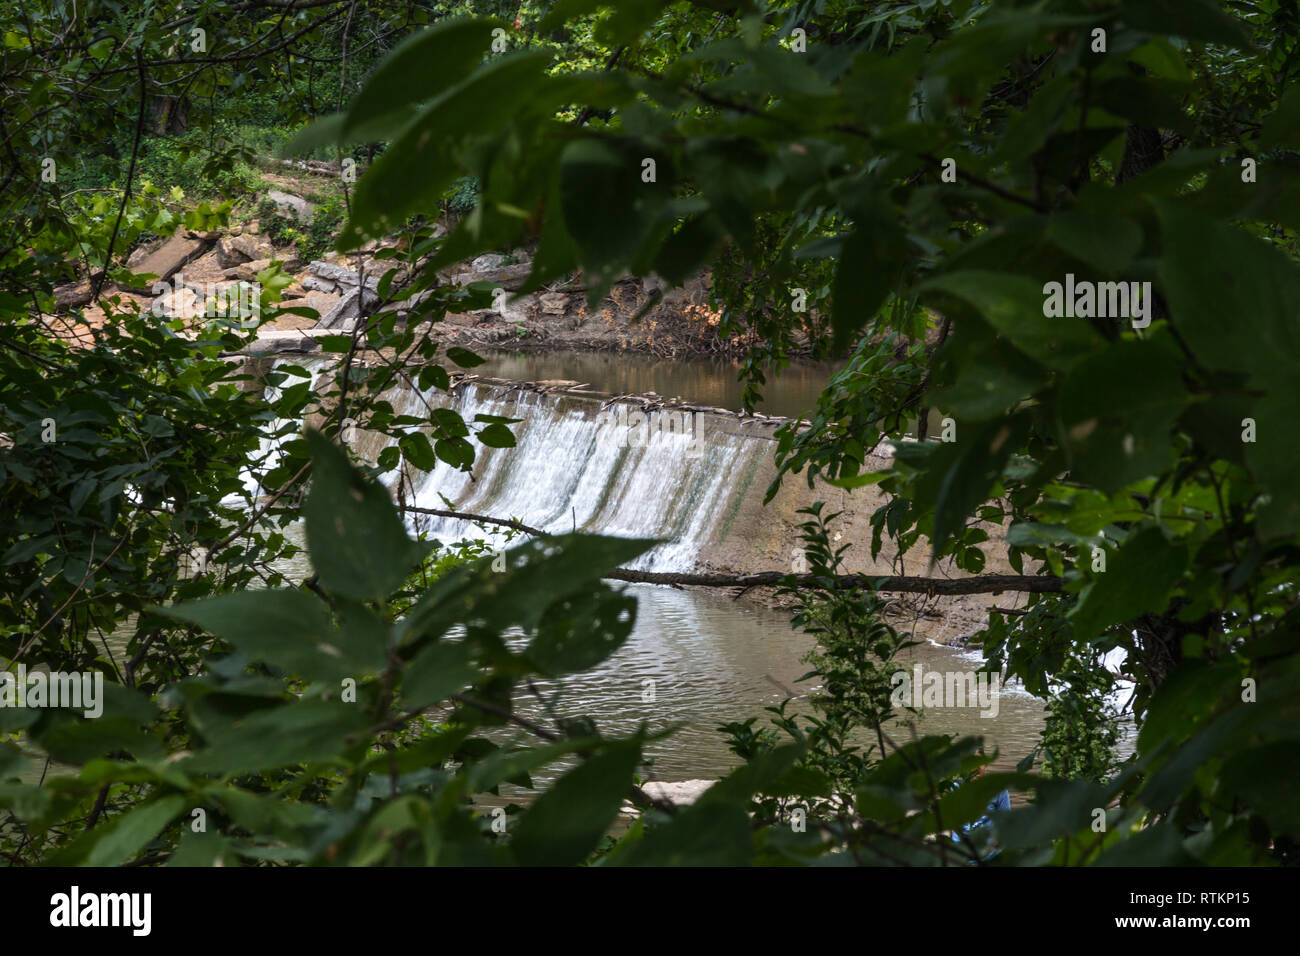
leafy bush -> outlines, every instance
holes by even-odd
[[[265,198],[258,203],[257,213],[260,230],[276,247],[288,246],[297,241],[300,235],[297,225],[298,219],[291,209],[287,215],[280,212],[277,204],[273,199]]]
[[[317,206],[303,238],[298,244],[298,255],[305,260],[318,260],[333,247],[338,229],[343,220],[344,212],[342,201],[339,196],[333,195]]]
[[[478,202],[480,191],[478,179],[472,176],[464,176],[457,181],[448,193],[446,201],[446,206],[449,213],[458,218],[465,216],[474,209]]]

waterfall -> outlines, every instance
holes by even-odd
[[[773,447],[769,441],[709,429],[702,416],[671,412],[637,420],[638,410],[616,405],[603,413],[597,400],[469,383],[449,393],[407,387],[384,394],[395,414],[429,418],[430,408],[451,407],[474,431],[476,414],[521,419],[510,427],[516,438],[515,448],[486,448],[470,437],[477,456],[470,474],[441,462],[427,474],[404,467],[385,476],[390,491],[397,495],[398,482],[406,481],[405,501],[422,508],[454,510],[514,520],[553,533],[580,531],[614,536],[664,539],[629,566],[646,571],[694,571],[700,550],[726,528],[738,491],[748,486]],[[409,520],[443,542],[479,537],[498,544],[504,535],[462,520],[411,514]],[[373,463],[390,439],[360,432],[352,445],[361,457]],[[318,380],[325,362],[316,359],[299,363]]]
[[[281,447],[283,443],[297,439],[301,435],[302,423],[300,419],[275,418],[263,435],[257,459],[242,470],[241,477],[248,493],[254,497],[269,494],[268,490],[262,486],[261,477],[276,467],[283,454]],[[280,386],[266,385],[263,395],[267,403],[278,401],[285,389],[309,380],[312,390],[317,389],[323,376],[328,369],[325,362],[319,359],[303,361],[289,361],[281,359],[274,362],[273,369],[282,371],[288,367],[298,367],[309,374],[308,380],[291,373]],[[237,500],[237,496],[227,496],[226,503]]]

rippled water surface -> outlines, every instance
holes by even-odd
[[[800,659],[814,646],[810,637],[790,627],[790,613],[719,593],[651,585],[627,585],[639,602],[635,627],[624,647],[595,669],[537,685],[545,705],[524,688],[516,697],[520,713],[545,724],[550,706],[554,717],[590,716],[604,734],[632,733],[642,721],[656,729],[682,725],[670,738],[649,743],[646,754],[654,759],[653,777],[664,780],[711,779],[740,764],[717,727],[754,716],[767,726],[765,707],[778,705],[785,697],[806,698],[816,684],[796,681],[810,669]],[[979,708],[932,708],[922,714],[918,733],[984,734],[989,746],[1000,750],[998,769],[1013,767],[1036,744],[1043,722],[1042,703],[1015,685],[1002,687],[996,716],[982,718]],[[918,661],[926,671],[970,671],[982,666],[981,654],[927,643],[904,651],[899,666],[910,671]],[[310,573],[303,554],[285,570],[292,578]],[[908,728],[898,727],[896,739],[908,739]]]
[[[669,398],[678,397],[687,402],[733,410],[741,408],[742,387],[737,380],[738,363],[704,357],[683,357],[663,359],[637,354],[553,352],[512,353],[482,352],[485,363],[472,369],[479,375],[527,381],[572,380],[587,384],[594,390],[615,393],[642,393],[652,391]],[[758,411],[772,416],[805,417],[814,409],[820,392],[841,363],[817,362],[796,362],[776,376],[769,375]]]
[[[641,585],[632,587],[640,605],[635,630],[625,646],[600,667],[588,673],[568,677],[543,693],[559,691],[559,715],[589,714],[610,731],[628,732],[644,720],[654,727],[685,724],[672,738],[649,745],[648,752],[655,760],[655,776],[666,781],[717,777],[739,763],[715,728],[724,723],[757,715],[766,724],[764,709],[788,697],[805,698],[815,685],[811,681],[795,682],[810,668],[799,660],[812,646],[811,638],[790,628],[788,613],[717,594]],[[1017,687],[1007,687],[999,694],[997,717],[982,718],[977,708],[930,709],[921,717],[920,733],[980,733],[1003,753],[999,764],[1012,765],[1034,746],[1042,725],[1042,704]],[[909,671],[918,660],[927,671],[970,670],[980,667],[980,654],[926,644],[907,650],[899,663]],[[534,717],[545,713],[533,700],[523,706]],[[653,680],[654,701],[642,699]],[[894,733],[907,740],[907,729],[898,727]]]

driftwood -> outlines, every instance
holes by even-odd
[[[881,576],[850,574],[834,576],[836,586],[842,588],[860,587],[881,591],[935,595],[995,594],[1005,592],[1048,593],[1061,591],[1066,581],[1062,578],[1050,575],[981,575],[953,578],[921,576]],[[601,576],[606,579],[635,583],[647,583],[680,586],[752,588],[777,585],[787,580],[801,586],[824,585],[828,578],[810,574],[790,575],[779,570],[744,574],[652,572],[624,569],[614,569]],[[535,536],[548,537],[548,533],[513,520],[448,510],[404,506],[405,511],[510,528]]]
[[[1010,591],[1037,593],[1058,592],[1064,587],[1064,579],[1053,576],[987,575],[952,578],[917,576],[879,576],[852,574],[833,576],[837,588],[857,587],[892,592],[921,593],[933,595],[994,594]],[[608,579],[628,582],[707,587],[742,587],[775,586],[787,578],[799,586],[825,585],[828,577],[809,574],[789,575],[785,572],[771,571],[740,575],[707,573],[666,573],[616,569],[602,576]]]

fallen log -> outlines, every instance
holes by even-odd
[[[891,592],[939,595],[996,594],[1004,592],[1053,593],[1063,590],[1065,579],[1051,575],[981,575],[952,578],[925,576],[882,576],[858,574],[835,575],[833,579],[837,588],[860,588]],[[780,585],[785,582],[802,586],[825,586],[829,579],[825,576],[810,574],[791,575],[785,572],[773,571],[742,574],[655,572],[626,569],[614,569],[601,576],[609,580],[679,586],[748,588]],[[512,520],[447,510],[405,506],[404,511],[512,528],[534,536],[550,536],[546,532]]]
[[[792,575],[777,571],[742,574],[648,572],[625,569],[615,569],[602,576],[608,579],[637,583],[709,587],[745,587],[774,586],[786,581],[799,586],[824,586],[833,579],[836,588],[862,588],[893,592],[920,593],[936,595],[995,594],[1010,591],[1033,593],[1048,593],[1062,590],[1065,580],[1056,576],[986,575],[952,578],[917,576],[877,576],[858,574],[847,574],[830,577],[811,574]]]

